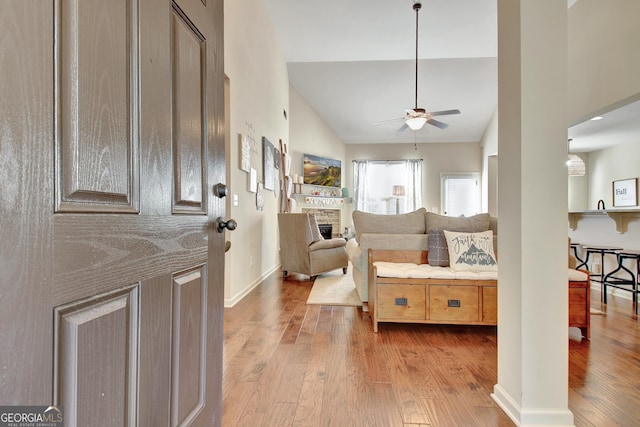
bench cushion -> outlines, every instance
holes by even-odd
[[[447,279],[472,280],[497,280],[498,271],[457,271],[447,267],[432,266],[428,264],[400,263],[378,261],[373,263],[377,270],[377,277],[401,278]]]
[[[577,270],[569,268],[568,271],[568,280],[571,281],[577,282],[582,281],[587,281],[589,276],[587,272],[585,271]]]

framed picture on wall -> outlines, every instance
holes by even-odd
[[[251,152],[250,141],[246,135],[239,134],[240,146],[240,169],[246,172],[250,172],[251,164],[250,160],[251,156]]]
[[[613,197],[613,207],[634,207],[638,205],[637,200],[637,178],[630,178],[632,179],[617,180],[612,183],[613,187],[612,191]]]
[[[263,147],[263,173],[264,189],[270,190],[274,190],[275,169],[274,158],[274,147],[266,137],[262,137]]]

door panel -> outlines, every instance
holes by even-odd
[[[166,332],[171,330],[171,319],[172,315],[171,304],[172,288],[166,284],[171,283],[171,274],[166,274],[142,282],[140,289],[140,324],[144,326],[144,333],[139,336],[140,345],[139,360],[139,388],[141,392],[138,397],[138,426],[169,426],[169,409],[171,378],[170,364],[171,360],[171,336]],[[158,406],[158,402],[165,402],[166,404]]]
[[[60,307],[55,310],[56,327],[54,332],[57,361],[54,371],[54,401],[64,402],[65,425],[87,426],[92,425],[135,425],[136,414],[137,360],[139,320],[138,313],[138,289],[137,285],[103,295]]]
[[[207,329],[207,304],[206,269],[202,267],[192,271],[184,272],[173,277],[173,302],[172,371],[171,426],[189,425],[190,421],[196,417],[203,408],[205,399],[204,389],[205,377],[205,356],[207,349],[206,333]]]
[[[214,184],[225,180],[223,94],[223,0],[183,0],[177,8],[168,0],[58,0],[51,2],[17,0],[3,3],[0,24],[3,69],[8,70],[0,88],[0,171],[4,185],[0,198],[1,227],[0,266],[4,275],[0,284],[1,349],[0,400],[6,404],[63,405],[66,425],[221,425],[224,235],[215,231],[215,217],[224,216],[224,201],[207,195]],[[181,29],[175,34],[172,19]]]
[[[56,42],[55,46],[57,154],[56,170],[57,182],[57,211],[126,212],[138,212],[138,148],[139,144],[138,129],[139,102],[138,89],[138,4],[137,0],[57,0],[56,5]]]
[[[204,84],[206,80],[206,41],[201,33],[180,9],[174,4],[172,16],[172,72],[173,142],[175,183],[173,211],[177,213],[206,213],[205,187],[206,179],[204,173],[203,162],[206,157],[207,135],[205,103],[206,97]]]

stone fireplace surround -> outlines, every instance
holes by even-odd
[[[341,209],[314,208],[302,208],[301,211],[303,213],[308,213],[315,214],[317,223],[320,224],[332,224],[332,237],[339,237],[341,232],[341,226],[340,222],[341,218]]]

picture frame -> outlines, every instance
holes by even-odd
[[[309,154],[303,154],[303,183],[313,185],[334,187],[341,188],[341,161]]]
[[[251,148],[249,139],[247,135],[238,134],[239,138],[240,148],[240,169],[248,173],[250,172],[251,164]]]
[[[631,179],[616,180],[612,182],[613,207],[636,207],[638,203],[637,186],[638,188],[638,178],[629,178]]]
[[[274,151],[274,147],[271,143],[266,137],[262,137],[263,149],[263,181],[264,189],[269,190],[273,190],[274,186],[275,174]]]
[[[276,170],[280,170],[281,163],[281,159],[282,155],[279,149],[278,149],[274,147],[274,166]]]
[[[256,169],[252,168],[250,168],[248,184],[248,191],[254,194],[257,190],[257,173]]]

